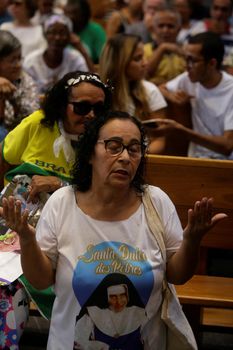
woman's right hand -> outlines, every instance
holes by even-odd
[[[20,240],[26,241],[30,241],[31,239],[35,239],[35,235],[36,231],[35,230],[32,226],[28,224],[28,217],[29,213],[26,209],[22,214],[21,211],[21,204],[20,200],[15,200],[14,196],[9,196],[9,198],[3,198],[2,201],[2,207],[0,207],[0,216],[6,221],[6,225],[12,230],[18,233]]]
[[[5,99],[12,95],[16,90],[16,86],[9,81],[8,79],[1,77],[0,78],[0,99]]]
[[[61,181],[58,177],[54,176],[50,176],[34,175],[30,184],[28,188],[29,188],[29,195],[27,199],[28,202],[36,203],[39,199],[39,194],[42,192],[46,192],[48,193],[53,192],[61,187],[62,182]]]

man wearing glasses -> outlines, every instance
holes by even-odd
[[[163,94],[167,100],[179,105],[183,105],[189,101],[192,109],[192,129],[184,126],[174,120],[168,119],[157,121],[158,127],[153,131],[157,135],[168,135],[174,133],[186,138],[189,142],[188,156],[195,157],[222,159],[233,159],[233,77],[220,69],[224,53],[224,46],[220,38],[217,34],[210,32],[198,34],[190,38],[185,50],[187,66],[187,71],[160,87]]]

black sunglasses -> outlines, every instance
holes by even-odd
[[[94,104],[89,103],[91,102],[86,101],[74,102],[71,101],[68,103],[73,105],[73,110],[75,114],[83,116],[87,115],[92,109],[95,115],[95,116],[99,115],[105,112],[106,108],[105,109],[105,104],[102,102],[98,102]]]
[[[10,5],[21,6],[23,3],[23,1],[21,0],[16,1],[18,0],[12,0],[11,2],[10,0]]]

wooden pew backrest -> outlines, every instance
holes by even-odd
[[[187,212],[189,208],[192,208],[194,203],[202,197],[214,197],[214,207],[216,212],[223,212],[227,214],[228,218],[224,220],[213,228],[209,232],[202,241],[202,247],[229,249],[233,249],[233,161],[229,161],[202,159],[184,157],[158,156],[150,155],[147,157],[146,176],[146,183],[157,186],[164,190],[169,196],[175,205],[183,227],[187,224]]]
[[[197,273],[201,274],[202,276],[194,275],[192,279],[185,284],[180,286],[176,286],[178,295],[181,303],[199,344],[201,345],[200,330],[203,326],[218,330],[222,327],[232,330],[233,324],[233,297],[232,299],[233,278],[229,278],[210,276],[203,276],[207,272],[207,265],[208,253],[211,248],[226,249],[233,249],[233,161],[210,160],[182,157],[160,156],[148,156],[146,172],[146,182],[159,187],[167,193],[175,205],[183,226],[187,224],[187,213],[188,209],[193,207],[194,202],[204,197],[214,197],[214,205],[216,212],[224,212],[228,214],[228,218],[219,223],[216,227],[209,231],[202,242],[200,261]],[[219,312],[221,315],[221,320],[219,320]]]

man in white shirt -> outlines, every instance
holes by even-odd
[[[153,132],[158,135],[173,133],[180,133],[181,137],[187,138],[190,142],[188,153],[189,156],[196,157],[222,159],[233,159],[233,77],[220,69],[224,53],[224,46],[220,38],[217,34],[210,32],[204,32],[196,35],[190,38],[188,43],[185,48],[185,52],[187,65],[187,71],[178,76],[160,87],[165,98],[173,103],[180,105],[184,104],[190,101],[192,109],[192,122],[193,128],[188,128],[174,120],[168,119],[158,121],[158,128]]]

